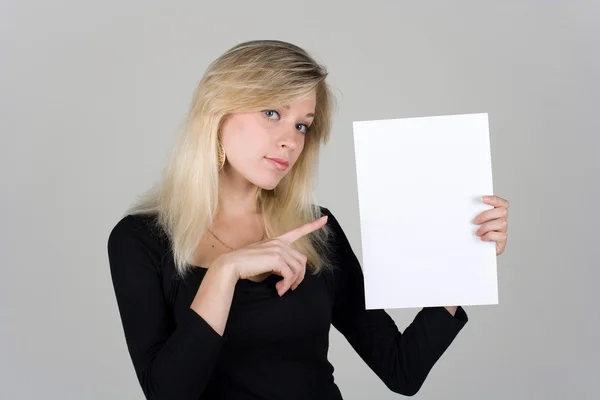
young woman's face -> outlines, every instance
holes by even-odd
[[[316,95],[313,93],[307,97],[275,110],[264,110],[260,112],[234,114],[228,117],[222,126],[221,139],[226,155],[228,173],[234,173],[239,174],[252,184],[267,190],[275,188],[280,181],[290,170],[303,150],[305,137],[308,133],[308,129],[313,122],[316,104]]]

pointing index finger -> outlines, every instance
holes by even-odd
[[[328,216],[324,216],[322,217],[307,223],[303,225],[288,231],[278,237],[280,239],[287,242],[292,243],[300,238],[317,230],[324,226],[327,221]]]

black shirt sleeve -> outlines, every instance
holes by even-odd
[[[448,347],[467,321],[467,316],[463,308],[459,307],[454,317],[443,307],[424,308],[418,313],[412,323],[401,333],[392,319],[384,310],[365,310],[364,277],[361,267],[339,223],[328,210],[323,210],[329,216],[328,223],[334,236],[332,241],[334,262],[334,297],[332,324],[348,341],[358,354],[386,385],[393,392],[406,395],[414,395],[420,389],[431,369]]]
[[[175,325],[173,314],[166,301],[163,292],[161,269],[162,253],[159,245],[137,217],[126,216],[111,231],[108,241],[108,252],[111,276],[129,353],[139,381],[147,399],[198,399],[206,386],[217,360],[223,338],[192,309],[188,309],[184,319]]]

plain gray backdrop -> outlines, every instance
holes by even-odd
[[[0,295],[0,399],[139,399],[143,398],[128,357],[109,274],[106,250],[107,235],[130,202],[158,179],[174,136],[188,108],[193,89],[211,60],[240,41],[268,38],[290,41],[304,47],[328,67],[338,101],[332,140],[322,153],[318,184],[318,199],[338,216],[360,259],[360,236],[351,121],[358,120],[489,112],[495,194],[510,200],[509,241],[505,254],[498,258],[499,306],[466,307],[471,320],[431,372],[417,399],[593,399],[600,395],[598,358],[599,316],[597,304],[600,170],[598,138],[600,6],[596,1],[473,1],[467,2],[367,1],[233,1],[1,1],[0,6],[1,260]],[[330,356],[338,383],[346,399],[396,399],[358,357],[339,333],[332,329]],[[399,327],[404,330],[418,310],[390,310]],[[431,225],[431,234],[440,238],[448,234]],[[439,193],[439,205],[444,208],[444,193]]]

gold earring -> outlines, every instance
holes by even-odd
[[[222,169],[225,163],[226,157],[224,149],[222,144],[220,140],[219,139],[217,148],[218,152],[218,163],[219,169]]]

